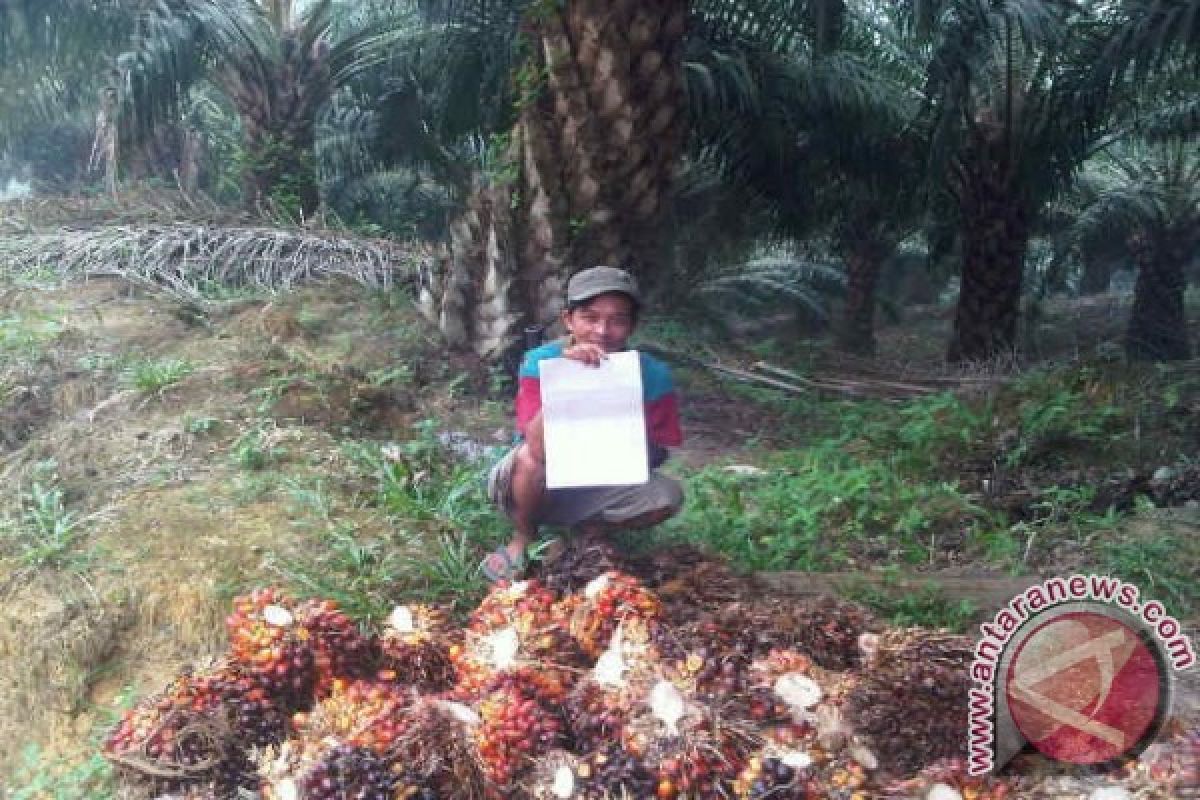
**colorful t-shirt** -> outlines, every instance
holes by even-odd
[[[678,398],[673,385],[669,368],[659,360],[648,354],[639,352],[643,392],[643,406],[649,442],[664,447],[681,445],[683,440],[678,411]],[[518,430],[523,437],[529,423],[541,408],[539,363],[544,359],[561,357],[566,340],[560,339],[526,352],[520,369],[516,405],[516,421]]]

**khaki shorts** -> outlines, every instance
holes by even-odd
[[[652,470],[647,483],[628,486],[615,486],[557,489],[548,490],[546,502],[537,520],[539,524],[569,527],[593,519],[618,525],[647,513],[669,508],[673,514],[678,512],[684,501],[680,482]],[[491,470],[488,477],[487,491],[490,500],[511,517],[512,502],[511,483],[518,446],[510,450]]]

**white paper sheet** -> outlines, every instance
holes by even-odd
[[[644,484],[649,478],[639,355],[635,351],[609,354],[598,368],[565,358],[546,359],[539,363],[547,467],[546,480],[548,488],[625,485]]]

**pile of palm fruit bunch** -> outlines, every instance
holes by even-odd
[[[161,693],[128,712],[108,737],[104,749],[133,787],[195,800],[251,796],[274,800],[404,800],[526,798],[538,800],[604,800],[619,798],[779,800],[905,798],[916,800],[990,800],[1019,795],[1015,778],[969,778],[963,768],[967,670],[972,648],[969,638],[919,629],[889,630],[855,605],[833,600],[804,602],[769,596],[721,564],[692,556],[624,562],[616,552],[590,543],[583,556],[571,550],[530,580],[498,584],[460,626],[437,607],[399,605],[377,629],[357,624],[327,600],[297,601],[278,589],[261,589],[235,600],[228,620],[229,652],[207,670],[180,676]],[[1177,781],[1189,768],[1176,755],[1157,770]]]

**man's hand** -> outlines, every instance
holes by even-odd
[[[565,348],[562,355],[566,358],[578,361],[590,366],[599,366],[602,361],[607,358],[607,353],[603,348],[597,345],[585,343],[577,343]]]

